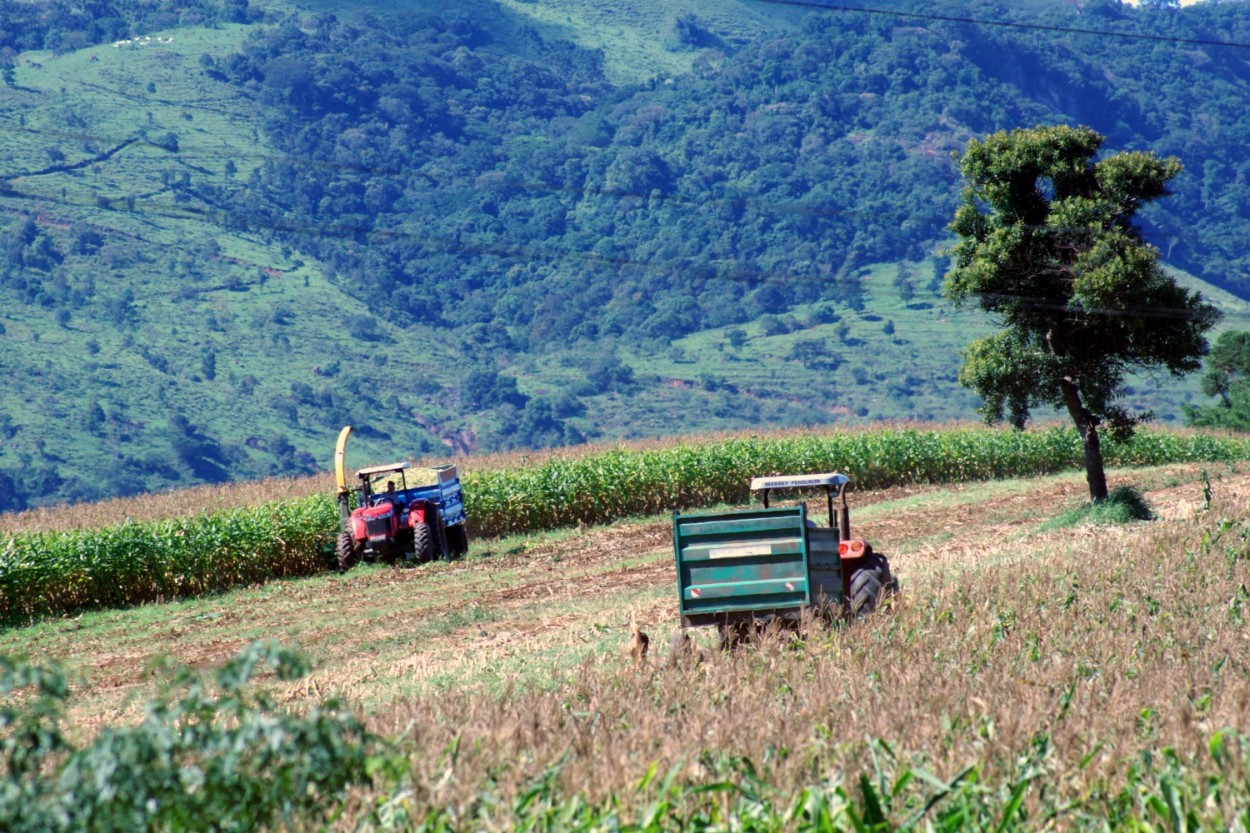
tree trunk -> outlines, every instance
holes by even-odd
[[[1060,384],[1066,406],[1076,426],[1083,443],[1085,468],[1092,503],[1102,500],[1108,496],[1108,492],[1096,421],[1083,405],[1076,385],[1065,378]]]

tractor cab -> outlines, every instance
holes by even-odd
[[[410,531],[414,520],[424,513],[410,511],[405,471],[411,465],[405,462],[362,469],[356,473],[359,481],[357,507],[351,514],[354,537],[369,547],[386,556],[391,556],[393,551],[401,548],[401,536]]]
[[[370,467],[359,470],[357,476],[360,482],[358,493],[358,505],[363,506],[374,506],[384,501],[398,506],[407,505],[409,498],[409,489],[407,471],[411,468],[411,464],[407,462]]]

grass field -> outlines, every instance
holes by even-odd
[[[675,581],[666,519],[640,518],[630,523],[482,542],[468,560],[407,570],[376,568],[268,585],[174,604],[82,615],[0,633],[0,650],[63,660],[75,682],[72,730],[89,735],[104,725],[133,722],[174,665],[213,666],[261,635],[302,647],[316,662],[311,678],[272,689],[292,709],[337,694],[355,705],[381,734],[398,738],[404,774],[380,796],[393,815],[456,829],[503,826],[574,829],[653,820],[652,830],[733,824],[736,829],[823,829],[811,813],[828,815],[828,829],[852,829],[875,813],[892,826],[928,820],[940,829],[1125,828],[1136,819],[1171,829],[1229,828],[1250,810],[1244,778],[1250,647],[1244,637],[1248,557],[1250,476],[1234,467],[1182,465],[1112,472],[1111,481],[1139,487],[1159,517],[1150,523],[1041,531],[1046,522],[1085,498],[1082,475],[857,493],[851,517],[858,531],[889,555],[905,593],[892,611],[851,627],[812,625],[802,642],[772,641],[724,656],[704,637],[702,663],[668,669],[664,645],[676,625]],[[619,653],[635,619],[652,637],[651,661],[637,669]],[[363,820],[377,796],[360,795],[349,804],[348,818]]]

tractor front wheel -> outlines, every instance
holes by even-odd
[[[340,571],[345,572],[355,565],[359,559],[359,551],[350,532],[341,532],[336,541],[336,560]]]
[[[431,527],[426,523],[419,523],[413,527],[413,558],[416,563],[423,563],[430,561],[433,556],[433,537]]]
[[[891,574],[888,561],[884,556],[876,553],[870,553],[862,557],[851,576],[849,592],[849,611],[852,618],[862,618],[873,612],[882,600],[898,591],[898,582]]]

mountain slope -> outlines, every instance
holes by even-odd
[[[724,428],[886,418],[950,419],[969,416],[976,402],[953,381],[960,347],[984,320],[950,311],[937,296],[945,228],[959,187],[953,156],[971,135],[1045,121],[1086,121],[1109,135],[1109,146],[1177,152],[1189,167],[1171,198],[1147,214],[1151,239],[1191,273],[1246,296],[1244,128],[1248,70],[1235,51],[1174,40],[1250,40],[1245,4],[1192,8],[1172,17],[1093,2],[1078,20],[1067,4],[1039,3],[1013,10],[1011,21],[1122,32],[1121,39],[933,19],[932,15],[990,19],[1000,12],[981,4],[926,4],[907,19],[853,11],[824,15],[777,3],[640,3],[625,9],[582,0],[411,4],[316,2],[145,4],[111,0],[94,19],[59,4],[1,34],[7,143],[0,161],[0,368],[11,381],[0,394],[0,509],[326,466],[336,428],[356,423],[368,459]],[[1195,385],[1143,379],[1130,398],[1173,417]],[[1228,326],[1245,321],[1227,294]]]

